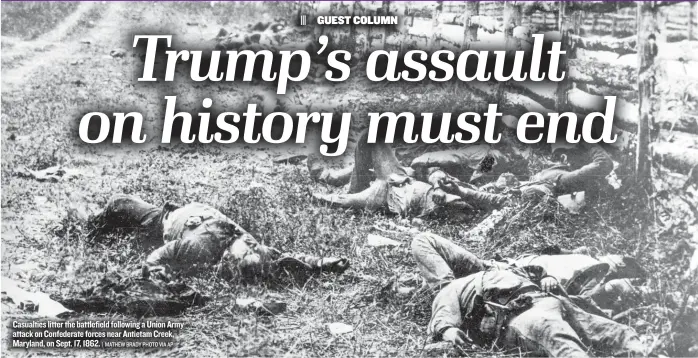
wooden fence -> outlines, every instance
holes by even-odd
[[[530,111],[570,111],[584,114],[605,109],[604,95],[617,96],[615,125],[625,137],[621,143],[637,143],[638,170],[647,171],[641,163],[648,156],[646,152],[649,141],[655,141],[660,155],[656,159],[667,158],[673,169],[685,172],[698,164],[698,149],[667,145],[668,137],[685,136],[695,144],[698,131],[698,55],[698,7],[695,2],[573,2],[556,1],[540,2],[493,1],[473,2],[442,1],[424,2],[400,2],[374,1],[370,2],[316,2],[312,13],[349,15],[392,14],[400,16],[400,25],[392,29],[385,28],[351,29],[350,35],[343,31],[353,45],[355,36],[366,42],[357,52],[379,48],[402,50],[412,48],[465,50],[470,49],[522,49],[534,33],[544,33],[548,40],[561,41],[569,56],[563,65],[568,73],[567,80],[556,84],[508,83],[506,90],[498,89],[502,103],[521,106]]]

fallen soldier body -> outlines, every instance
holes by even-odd
[[[557,266],[544,255],[524,258],[513,263],[508,263],[482,260],[466,250],[441,237],[431,234],[420,234],[412,242],[412,251],[424,278],[430,286],[441,289],[434,300],[429,331],[435,339],[449,341],[459,348],[464,348],[468,342],[480,345],[492,344],[508,348],[522,347],[535,353],[553,356],[587,357],[591,348],[597,352],[608,355],[626,354],[643,355],[644,349],[634,329],[607,318],[591,303],[575,294],[594,298],[612,295],[614,292],[602,292],[595,289],[607,278],[624,273],[621,267],[611,270],[610,264],[599,261],[594,265],[591,257],[572,259],[574,255],[560,255],[569,265]]]
[[[193,203],[181,207],[168,203],[158,207],[131,195],[117,195],[112,197],[104,209],[90,221],[96,228],[89,234],[93,239],[119,229],[135,230],[137,239],[144,248],[158,247],[148,255],[144,265],[130,276],[108,275],[93,287],[86,290],[78,297],[68,297],[57,300],[75,312],[108,312],[144,316],[174,315],[179,314],[189,307],[203,304],[208,300],[182,281],[181,277],[191,274],[211,271],[228,278],[238,277],[246,281],[278,278],[283,272],[302,279],[321,272],[342,274],[349,266],[349,262],[342,258],[324,258],[301,254],[284,254],[273,248],[258,243],[253,236],[219,211],[208,205]]]
[[[308,158],[308,168],[311,176],[314,180],[337,186],[349,184],[349,193],[341,195],[313,195],[321,201],[340,207],[371,210],[383,210],[403,216],[426,216],[441,207],[466,207],[487,210],[500,207],[508,201],[508,196],[498,192],[513,193],[520,191],[525,199],[546,195],[556,196],[584,191],[592,195],[598,195],[599,184],[613,169],[613,163],[605,150],[596,144],[581,144],[583,150],[572,157],[581,163],[589,156],[592,161],[573,169],[566,165],[557,165],[533,175],[528,182],[520,182],[513,174],[503,173],[497,181],[478,188],[454,178],[441,169],[452,170],[458,167],[469,167],[476,173],[491,168],[498,158],[503,159],[502,153],[483,145],[473,146],[451,151],[428,153],[414,159],[410,167],[401,166],[389,145],[383,143],[367,144],[367,132],[364,132],[357,144],[354,166],[334,170],[324,167],[317,156],[311,154]],[[415,180],[418,175],[423,181]]]
[[[513,265],[518,267],[535,266],[541,267],[567,295],[573,295],[591,299],[601,308],[611,310],[615,308],[618,301],[627,301],[635,290],[632,282],[644,281],[646,273],[633,258],[616,255],[607,255],[594,258],[590,255],[565,251],[556,247],[544,248],[545,254],[535,255],[522,255],[514,259],[492,260],[481,260],[468,251],[449,240],[433,234],[426,233],[417,236],[412,243],[412,252],[428,286],[436,287],[442,282],[448,282],[464,276],[464,272],[471,272],[473,263],[480,267],[506,267]]]
[[[496,181],[483,185],[477,190],[494,193],[507,192],[511,193],[520,191],[523,197],[527,199],[546,195],[554,197],[579,192],[585,192],[588,198],[598,196],[604,179],[613,171],[613,163],[607,152],[599,145],[580,142],[581,149],[569,151],[569,155],[563,155],[564,163],[543,170],[530,177],[528,181],[520,181],[510,173],[502,173]],[[428,153],[415,159],[412,164],[413,168],[419,169],[428,166],[439,167],[437,166],[453,167],[454,158],[467,157],[464,153],[472,149],[479,149],[475,152],[483,151],[479,148],[465,148],[457,151],[446,151],[441,154],[437,153]],[[472,190],[468,185],[456,180],[448,180],[441,183],[440,187],[449,193],[458,195],[462,191],[468,191]],[[478,177],[477,173],[484,169],[476,168],[473,177]],[[573,165],[567,163],[568,156],[571,160]]]
[[[570,153],[570,158],[574,158],[573,163],[579,168],[573,169],[565,164],[543,170],[531,177],[529,183],[522,183],[522,194],[527,195],[548,195],[556,197],[562,195],[585,191],[588,197],[597,197],[606,178],[613,170],[613,163],[607,152],[599,145],[580,142],[581,149]]]
[[[145,263],[149,271],[164,270],[169,273],[192,273],[212,268],[225,275],[240,274],[244,279],[264,278],[286,267],[302,268],[311,271],[321,271],[341,273],[349,267],[347,259],[331,258],[321,258],[310,255],[298,254],[284,254],[273,248],[258,243],[254,237],[218,210],[206,204],[194,203],[179,207],[170,203],[157,207],[131,195],[117,195],[110,199],[105,209],[92,220],[96,228],[92,236],[98,235],[120,228],[138,229],[138,237],[144,247],[159,247],[148,255]]]
[[[414,170],[400,165],[389,144],[381,143],[367,143],[368,132],[364,132],[359,141],[355,153],[355,165],[350,168],[331,170],[323,167],[317,158],[312,155],[308,157],[308,166],[312,179],[334,185],[343,185],[349,182],[349,194],[314,194],[314,198],[331,205],[345,208],[362,209],[373,211],[382,210],[402,216],[426,216],[442,208],[461,208],[470,207],[487,208],[499,206],[506,196],[481,192],[468,188],[464,188],[453,195],[439,188],[439,182],[449,176],[440,170],[433,170],[425,177],[426,182],[413,179]]]

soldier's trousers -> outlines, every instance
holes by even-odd
[[[520,348],[521,350],[554,357],[586,357],[596,352],[601,354],[618,356],[627,355],[634,356],[643,355],[644,349],[635,331],[631,328],[607,318],[589,313],[583,310],[566,298],[562,297],[552,297],[540,293],[538,297],[534,298],[532,307],[514,317],[505,325],[503,343],[509,348]]]

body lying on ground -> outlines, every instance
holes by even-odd
[[[211,272],[230,278],[237,277],[248,282],[279,277],[283,272],[302,279],[321,272],[342,273],[349,267],[349,262],[342,258],[324,258],[302,254],[284,254],[273,248],[258,243],[253,236],[216,209],[206,204],[192,203],[181,207],[168,203],[159,207],[148,203],[135,196],[120,194],[111,198],[105,208],[90,221],[94,227],[90,235],[93,239],[120,229],[136,231],[136,237],[143,248],[155,248],[147,257],[144,265],[130,275],[106,275],[103,279],[77,296],[65,297],[57,300],[76,312],[115,312],[137,316],[178,315],[189,307],[203,304],[208,300],[186,284],[183,279],[190,274]]]
[[[620,267],[611,269],[611,265],[582,255],[562,255],[568,265],[561,267],[544,255],[521,258],[511,263],[485,261],[447,240],[432,234],[420,234],[412,242],[412,251],[424,278],[431,287],[440,290],[433,302],[429,331],[435,339],[449,341],[462,348],[469,343],[513,348],[520,347],[538,354],[566,357],[587,357],[590,350],[607,355],[629,354],[642,356],[644,349],[634,329],[609,319],[586,298],[607,298],[615,293],[598,290],[609,276],[613,278],[625,271]],[[618,265],[615,259],[608,261]]]
[[[464,189],[461,195],[450,194],[441,189],[437,182],[447,174],[437,170],[432,171],[424,181],[416,180],[413,169],[400,165],[389,144],[381,143],[367,143],[368,133],[364,132],[359,140],[355,153],[355,163],[353,167],[335,171],[324,168],[316,156],[311,155],[308,159],[309,171],[313,179],[336,185],[349,184],[349,194],[314,194],[314,197],[322,202],[335,206],[373,211],[381,210],[404,216],[426,216],[442,208],[463,208],[467,206],[485,207],[497,205],[505,196]]]
[[[628,301],[636,290],[633,284],[644,280],[647,273],[640,266],[634,258],[617,255],[607,255],[595,257],[581,253],[563,251],[556,247],[544,249],[544,254],[525,254],[513,259],[491,260],[479,259],[467,250],[444,238],[433,234],[424,233],[415,237],[412,243],[412,253],[428,286],[433,287],[439,286],[443,282],[448,282],[461,277],[472,271],[472,264],[479,268],[488,267],[507,267],[512,265],[518,267],[537,266],[541,268],[560,285],[565,294],[589,298],[602,309],[615,310],[619,301]]]
[[[476,167],[475,171],[481,171],[483,166],[491,166],[496,159],[482,145],[437,153],[428,153],[415,159],[410,167],[401,166],[388,143],[367,143],[368,132],[364,132],[357,143],[354,166],[336,170],[325,168],[317,156],[312,154],[308,158],[308,166],[311,177],[315,180],[338,186],[349,184],[349,193],[341,195],[314,195],[318,200],[340,207],[373,210],[384,210],[403,216],[427,216],[441,207],[467,207],[487,210],[500,207],[507,202],[507,196],[489,192],[486,188],[496,189],[495,184],[479,188],[456,180],[441,169],[456,167],[458,163]],[[520,189],[526,199],[544,195],[557,196],[582,191],[598,192],[599,181],[604,179],[613,169],[613,163],[604,149],[595,144],[582,144],[584,157],[591,157],[591,162],[573,170],[564,166],[556,166],[542,171],[531,177],[529,182],[520,183],[512,174],[504,173],[496,183],[502,189]],[[422,176],[423,181],[415,180],[416,175]]]
[[[531,177],[529,183],[523,183],[522,192],[524,195],[539,194],[554,196],[558,196],[578,192],[585,192],[588,197],[598,196],[600,192],[600,188],[605,181],[605,177],[609,175],[613,170],[613,163],[607,152],[600,145],[581,142],[579,144],[581,150],[577,150],[574,157],[576,162],[581,162],[575,170],[566,165],[559,165],[541,171]]]
[[[192,203],[181,207],[168,203],[160,207],[150,204],[135,196],[122,194],[112,197],[104,209],[92,220],[95,227],[92,237],[120,228],[136,229],[140,240],[144,247],[158,247],[147,256],[145,264],[150,271],[161,270],[168,272],[186,274],[212,268],[225,275],[238,274],[247,279],[262,278],[271,275],[287,266],[312,270],[342,273],[350,265],[346,259],[334,258],[323,258],[302,254],[284,254],[273,248],[258,243],[254,237],[218,210],[206,204]]]

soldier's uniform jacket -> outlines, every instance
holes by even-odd
[[[198,265],[217,264],[234,241],[240,239],[250,241],[254,241],[253,237],[219,211],[207,205],[198,203],[191,203],[164,215],[163,222],[163,237],[166,243],[151,253],[147,259],[147,264],[152,266],[163,265],[178,271],[196,269]]]
[[[504,324],[501,317],[496,317],[499,312],[495,309],[488,309],[486,302],[492,302],[499,305],[505,306],[524,293],[536,292],[540,290],[537,284],[546,274],[542,268],[537,266],[517,267],[494,267],[456,279],[444,287],[437,295],[433,302],[432,309],[432,317],[427,330],[437,339],[449,328],[455,327],[462,330],[478,343],[486,342],[494,338],[498,329]],[[492,325],[493,321],[498,323],[500,327]]]
[[[582,144],[588,157],[592,159],[591,163],[585,165],[578,169],[571,171],[565,168],[555,167],[544,170],[535,175],[531,179],[532,182],[539,182],[550,189],[554,195],[562,195],[591,189],[613,171],[613,163],[608,154],[603,148],[596,144]]]

